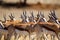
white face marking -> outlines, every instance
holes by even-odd
[[[13,20],[16,20],[14,17]]]
[[[44,18],[43,18],[46,23],[48,21]]]
[[[4,29],[4,26],[2,22],[0,22],[0,23]]]
[[[56,21],[59,25],[59,21],[57,20]]]
[[[36,23],[35,19],[34,22]]]
[[[27,17],[26,21],[29,22],[28,18]]]

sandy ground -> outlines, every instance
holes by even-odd
[[[26,11],[27,15],[30,16],[30,13],[33,11],[35,17],[37,15],[38,11],[44,13],[45,16],[48,21],[48,14],[51,12],[49,11],[54,9],[56,12],[57,17],[60,18],[60,6],[56,5],[58,6],[54,5],[46,5],[48,6],[44,5],[29,5],[31,6],[17,8],[18,7],[11,7],[5,6],[7,7],[1,6],[0,7],[0,20],[5,20],[3,18],[3,14],[6,14],[7,19],[9,19],[8,14],[9,16],[11,12],[15,17],[16,19],[20,20],[19,16],[20,18],[20,15],[24,12],[22,11]]]

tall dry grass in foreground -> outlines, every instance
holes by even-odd
[[[41,29],[39,33],[33,32],[30,34],[30,37],[29,37],[29,33],[26,31],[21,31],[17,29],[15,29],[15,32],[14,32],[9,35],[8,31],[6,30],[4,30],[0,29],[0,40],[58,40],[58,38],[54,32],[46,29],[44,27],[42,32]]]

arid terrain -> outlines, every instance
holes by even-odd
[[[56,5],[48,4],[47,5],[38,3],[39,4],[32,4],[24,7],[18,6],[20,7],[16,6],[9,6],[11,7],[7,6],[0,6],[0,20],[4,20],[3,15],[6,14],[7,21],[8,19],[9,21],[9,17],[8,17],[10,14],[11,13],[14,15],[17,20],[21,20],[20,17],[20,15],[24,12],[22,11],[26,11],[28,17],[29,15],[30,17],[30,13],[33,11],[35,17],[37,15],[39,11],[43,13],[44,13],[46,19],[48,20],[49,19],[48,16],[49,12],[50,14],[50,10],[55,10],[57,16],[60,20],[60,5]],[[14,29],[12,33],[11,30],[12,32],[12,27],[10,31],[11,32],[10,34],[8,30],[0,29],[0,40],[58,40],[58,38],[56,34],[54,34],[56,33],[52,31],[45,28],[42,28],[42,31],[40,28],[39,33],[34,32],[29,35],[30,34],[26,31],[25,30],[23,31],[17,29],[16,28],[14,32]],[[30,36],[30,37],[29,38],[29,36]]]

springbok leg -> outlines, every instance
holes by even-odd
[[[11,40],[11,37],[13,34],[13,38],[12,39],[15,40],[15,35],[14,37],[15,32],[15,28],[12,26],[14,25],[10,25],[8,28],[8,40]]]

